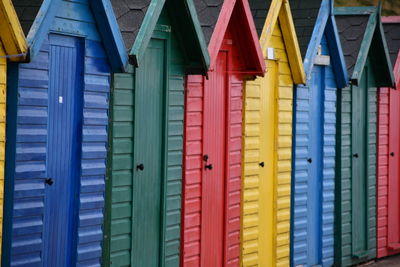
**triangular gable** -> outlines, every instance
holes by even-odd
[[[394,67],[394,74],[395,76],[397,89],[400,90],[400,16],[392,16],[388,17],[382,17],[383,26],[384,28],[387,42],[392,63]]]
[[[0,0],[0,36],[1,42],[5,50],[7,56],[10,61],[20,61],[24,60],[27,54],[27,45],[26,40],[16,13],[13,6],[11,0]]]
[[[240,31],[248,46],[246,50],[246,57],[251,63],[251,71],[253,75],[264,75],[265,69],[265,64],[263,57],[256,30],[249,5],[248,0],[225,0],[223,4],[216,23],[215,28],[210,40],[208,47],[211,59],[210,69],[212,69],[217,60],[217,56],[222,45],[225,34],[232,19],[240,19],[241,25]],[[232,16],[235,11],[239,12]]]
[[[136,25],[137,29],[126,33],[124,37],[125,41],[125,46],[132,44],[132,47],[127,47],[129,54],[129,59],[130,63],[137,67],[140,66],[140,61],[147,47],[162,11],[165,6],[175,16],[170,16],[180,39],[184,43],[183,47],[188,49],[184,54],[188,61],[187,72],[195,74],[206,74],[209,64],[209,55],[207,49],[197,16],[193,1],[191,0],[153,0],[143,1],[143,3],[128,3],[125,8],[119,1],[113,0],[114,10],[122,15],[117,15],[121,30],[124,30],[124,15],[128,19],[136,20],[127,25]],[[137,17],[130,18],[136,14]]]
[[[291,68],[292,72],[292,76],[295,84],[305,84],[305,74],[302,62],[300,50],[296,34],[294,25],[288,0],[272,0],[265,22],[260,39],[262,51],[266,53],[269,44],[272,37],[273,31],[275,27],[279,20],[284,41],[288,55],[289,64]]]
[[[25,16],[26,13],[29,16],[34,16],[34,20],[28,18],[24,28],[29,29],[27,38],[29,53],[31,59],[37,55],[55,17],[57,11],[61,4],[62,0],[43,0],[39,8],[37,3],[32,3],[28,1],[20,0],[13,0],[14,4],[16,7],[18,16]],[[118,28],[116,20],[113,14],[109,0],[105,0],[93,1],[89,0],[88,2],[95,18],[96,23],[98,26],[97,28],[101,36],[112,67],[115,70],[123,70],[127,61],[127,55],[123,48],[123,42],[119,31],[115,30]],[[30,12],[22,12],[27,8],[31,8]],[[22,10],[19,14],[18,9]],[[35,14],[31,14],[32,10]],[[25,18],[19,18],[22,20]]]
[[[356,18],[366,16],[368,21],[363,29],[364,33],[358,50],[355,50],[357,56],[353,70],[349,73],[351,82],[356,85],[358,85],[362,76],[365,65],[370,51],[374,51],[372,59],[373,66],[379,66],[379,71],[375,72],[377,84],[377,86],[381,87],[385,86],[389,87],[393,87],[395,83],[387,45],[381,20],[381,4],[377,7],[336,7],[334,12],[337,19],[340,15],[342,21],[346,21],[349,23],[352,17]],[[344,47],[346,44],[346,39],[342,35],[341,42]]]
[[[306,80],[307,84],[311,80],[311,75],[318,49],[324,34],[326,31],[327,40],[332,64],[335,74],[337,86],[340,88],[346,87],[348,83],[348,77],[347,70],[340,41],[335,19],[333,15],[333,0],[322,0],[322,1],[312,34],[309,43],[304,61],[304,67],[306,75]]]

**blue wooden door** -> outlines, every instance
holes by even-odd
[[[322,229],[321,225],[322,213],[322,185],[323,175],[322,171],[323,161],[323,139],[324,131],[323,127],[324,107],[324,87],[325,89],[324,74],[325,71],[323,66],[314,66],[312,74],[312,80],[310,84],[310,105],[309,116],[310,120],[309,139],[309,158],[307,159],[308,165],[308,199],[307,216],[308,218],[307,231],[309,235],[307,239],[308,253],[307,257],[312,266],[321,263]]]
[[[44,245],[44,266],[73,266],[75,261],[76,235],[79,191],[82,123],[82,101],[83,95],[82,90],[83,76],[83,47],[79,38],[56,35],[49,35],[49,77],[48,100],[48,115],[47,176],[45,183]]]

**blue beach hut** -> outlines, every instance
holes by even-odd
[[[291,266],[332,266],[334,249],[334,227],[335,151],[336,115],[336,93],[338,88],[347,87],[348,77],[335,19],[333,15],[333,0],[307,0],[293,2],[291,6],[297,34],[304,59],[304,67],[306,74],[306,85],[296,85],[294,97],[293,140],[292,188],[291,245]]]
[[[92,1],[88,0],[71,1],[63,0],[12,0],[28,42],[30,63],[16,65],[10,64],[8,80],[7,105],[7,127],[5,199],[3,251],[2,266],[99,266],[102,246],[105,180],[106,168],[109,96],[112,71],[124,70],[124,46],[109,0]]]

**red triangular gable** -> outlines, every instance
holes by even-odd
[[[232,20],[237,20],[239,27],[234,29],[235,30],[241,31],[240,36],[244,38],[239,38],[240,50],[245,56],[247,62],[246,67],[243,71],[249,74],[263,76],[266,68],[256,29],[248,2],[247,0],[225,0],[222,7],[213,33],[209,43],[208,48],[211,60],[210,69],[213,69],[217,58],[218,53],[222,46],[225,34]]]

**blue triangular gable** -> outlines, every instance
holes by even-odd
[[[100,35],[109,59],[111,66],[113,70],[124,70],[128,60],[128,56],[124,48],[122,37],[118,28],[117,22],[112,10],[111,5],[109,0],[103,0],[95,1],[89,0],[88,2],[96,23],[98,31]],[[60,8],[63,1],[61,0],[44,0],[29,30],[27,38],[29,49],[29,54],[31,59],[37,55],[51,27],[57,12]]]
[[[306,84],[311,79],[311,75],[318,49],[325,32],[326,35],[333,68],[335,73],[337,86],[340,88],[346,87],[348,83],[348,76],[347,69],[340,41],[335,19],[333,12],[333,0],[322,0],[321,6],[318,15],[311,38],[304,61],[304,67],[306,75]]]

